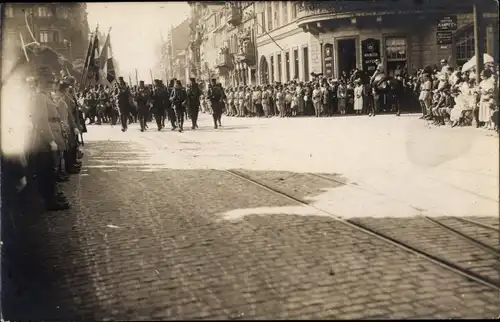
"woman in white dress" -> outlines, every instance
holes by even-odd
[[[479,85],[480,98],[479,107],[479,121],[485,123],[485,128],[489,129],[493,129],[493,124],[491,118],[496,107],[495,96],[494,98],[495,87],[495,83],[490,69],[484,69],[481,74],[481,78],[482,80]]]
[[[357,115],[361,114],[363,107],[363,96],[364,88],[362,84],[360,79],[357,79],[353,82],[355,83],[354,94],[354,110]]]
[[[474,94],[475,90],[467,75],[463,75],[463,81],[459,84],[457,84],[458,90],[458,94],[455,98],[455,105],[451,111],[450,116],[450,120],[453,127],[459,124],[460,120],[464,115],[464,112],[473,110],[475,103],[476,96]]]

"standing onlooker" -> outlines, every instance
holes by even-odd
[[[492,74],[490,69],[484,69],[481,74],[481,81],[479,84],[480,95],[479,112],[479,122],[484,123],[484,127],[488,129],[493,129],[493,125],[492,118],[495,107],[495,99],[494,95],[495,89],[494,79],[492,78]]]
[[[360,115],[362,111],[363,107],[363,97],[364,89],[360,79],[357,79],[353,82],[355,83],[354,94],[354,110],[356,114]]]
[[[316,117],[320,117],[321,111],[321,91],[319,83],[316,83],[315,87],[313,91],[312,98]]]
[[[431,93],[432,89],[432,84],[430,78],[428,74],[423,74],[423,83],[421,84],[419,100],[421,105],[422,111],[422,117],[420,118],[426,118],[430,117],[431,113],[430,111],[431,107],[432,97]]]

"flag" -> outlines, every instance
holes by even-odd
[[[111,57],[107,59],[106,66],[106,71],[107,79],[110,84],[116,79],[116,75],[114,66],[113,59],[112,57]]]
[[[92,50],[93,46],[94,34],[92,34],[89,43],[88,47],[87,52],[84,63],[80,80],[80,91],[84,90],[87,79],[87,71]]]
[[[101,51],[99,59],[99,65],[100,69],[104,70],[108,57],[108,48],[110,45],[110,36],[109,31],[108,33]]]
[[[94,83],[98,83],[100,78],[99,73],[99,59],[98,61],[99,53],[99,42],[97,32],[94,38],[88,61],[86,77],[87,84],[94,85]]]

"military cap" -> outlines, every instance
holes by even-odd
[[[124,81],[124,79],[121,75],[119,78],[118,76],[118,81]]]
[[[195,78],[190,78],[188,79],[192,82],[195,82],[196,81]]]

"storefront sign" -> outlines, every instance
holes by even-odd
[[[363,40],[361,43],[362,51],[362,65],[364,73],[372,74],[377,67],[377,62],[380,58],[380,40],[371,38]]]
[[[333,65],[334,62],[333,57],[333,45],[328,43],[323,45],[323,49],[324,47],[324,56],[323,54],[324,60],[324,71],[325,77],[333,77],[334,66]]]
[[[455,15],[448,15],[450,16],[445,16],[441,19],[437,21],[437,30],[440,31],[452,31],[457,30],[457,16]]]
[[[443,32],[438,32],[440,31],[436,32],[436,39],[437,45],[451,45],[453,36],[452,32],[445,31]]]

